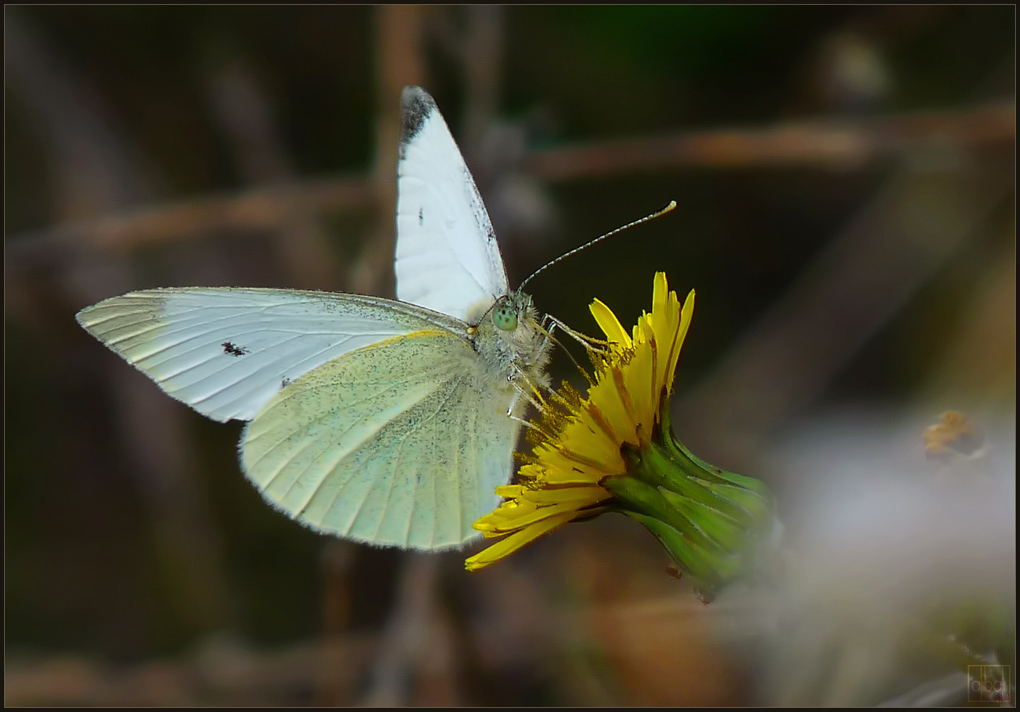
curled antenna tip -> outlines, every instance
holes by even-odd
[[[632,225],[640,224],[647,221],[657,218],[670,212],[676,208],[677,204],[675,200],[671,200],[667,205],[660,210],[640,220],[636,221]],[[630,225],[624,227],[630,227]]]
[[[625,230],[637,226],[666,214],[676,208],[677,204],[675,200],[671,200],[665,207],[656,212],[615,229],[576,248],[567,252],[541,267],[524,280],[518,288],[518,293],[521,292],[526,284],[543,271],[567,258]]]

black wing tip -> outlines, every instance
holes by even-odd
[[[401,147],[413,139],[436,109],[436,105],[430,94],[419,86],[407,86],[402,90],[401,105]]]

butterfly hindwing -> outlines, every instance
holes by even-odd
[[[490,301],[508,292],[507,277],[488,215],[473,179],[446,124],[429,94],[419,87],[406,87],[402,96],[402,132],[400,140],[398,170],[397,238],[395,263],[397,298],[463,320],[472,305],[482,300]]]
[[[491,388],[492,375],[467,342],[445,331],[429,330],[398,336],[349,354],[311,372],[274,397],[249,425],[242,439],[242,462],[247,474],[269,503],[314,529],[365,542],[425,550],[453,547],[478,536],[471,523],[497,506],[494,488],[509,481],[518,425],[506,415],[512,394]]]

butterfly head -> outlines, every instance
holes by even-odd
[[[492,319],[495,326],[500,330],[511,332],[517,329],[518,323],[518,310],[513,297],[507,296],[497,301],[492,311]]]
[[[517,291],[499,297],[495,300],[474,329],[473,345],[483,362],[489,365],[494,384],[502,391],[515,394],[522,388],[537,388],[546,382],[544,371],[548,358],[548,342],[530,295]]]
[[[537,314],[532,304],[532,297],[518,290],[497,298],[489,310],[492,323],[499,331],[513,333],[521,326],[536,320]]]

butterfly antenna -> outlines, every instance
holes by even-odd
[[[675,209],[677,205],[675,201],[670,201],[670,203],[662,209],[654,213],[613,230],[582,245],[558,257],[541,267],[524,280],[518,289],[518,294],[522,291],[526,284],[539,274],[547,269],[571,256],[584,250],[619,233],[642,224],[659,217]]]

